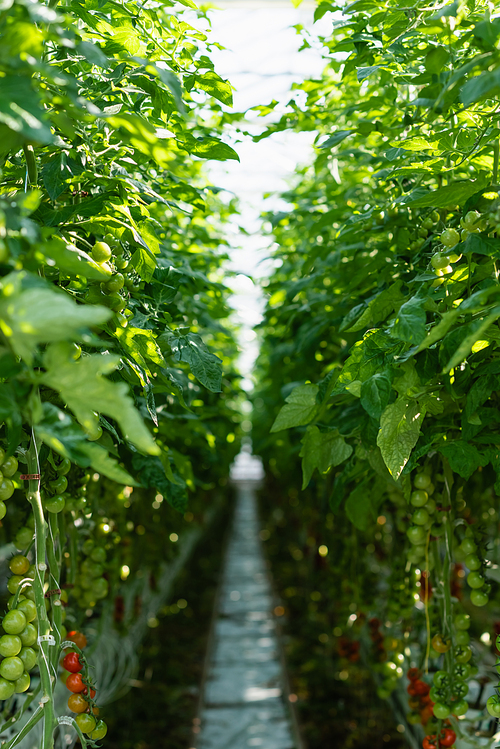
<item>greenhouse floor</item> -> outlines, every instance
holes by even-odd
[[[192,749],[247,749],[252,746],[261,749],[294,749],[298,746],[293,733],[289,709],[285,702],[286,692],[273,613],[273,597],[260,542],[254,482],[241,482],[238,486],[238,496],[233,527],[225,558],[223,575],[215,617],[207,676],[203,689],[202,706],[195,730],[195,743]]]

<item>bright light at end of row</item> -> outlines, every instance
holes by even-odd
[[[327,556],[328,552],[329,551],[327,546],[326,545],[322,545],[318,548],[318,552],[320,556],[325,557]]]
[[[126,580],[128,577],[130,573],[130,569],[127,565],[123,565],[120,570],[120,575],[122,580]]]
[[[178,541],[178,534],[174,533],[171,533],[169,537],[170,541],[175,543],[176,542]]]

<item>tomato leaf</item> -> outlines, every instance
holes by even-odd
[[[339,465],[350,457],[353,451],[352,446],[346,443],[343,437],[339,435],[338,430],[334,430],[326,432],[322,432],[315,426],[311,426],[307,428],[306,433],[302,441],[302,446],[299,454],[302,459],[303,482],[302,489],[306,488],[316,467],[322,473],[326,473],[330,467]]]
[[[394,480],[399,477],[410,456],[412,450],[418,441],[421,425],[425,415],[425,408],[421,408],[417,401],[409,400],[401,395],[395,402],[387,406],[381,416],[380,429],[377,439],[377,444],[381,451],[385,463]]]
[[[272,425],[271,432],[277,432],[291,427],[304,425],[309,423],[313,419],[317,412],[318,408],[316,401],[316,397],[319,390],[318,385],[310,384],[296,386],[286,399],[286,403],[281,409]]]

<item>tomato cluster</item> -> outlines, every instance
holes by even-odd
[[[67,634],[67,639],[74,643],[77,649],[67,653],[61,661],[61,665],[64,670],[61,677],[71,694],[68,700],[68,707],[76,716],[75,720],[82,733],[88,734],[91,739],[96,740],[103,739],[107,732],[107,727],[103,720],[96,719],[100,711],[94,700],[96,692],[89,677],[87,662],[81,651],[87,644],[87,639],[81,632],[72,631]]]

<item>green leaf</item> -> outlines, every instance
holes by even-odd
[[[485,318],[471,323],[469,327],[471,331],[462,341],[442,371],[447,373],[463,361],[470,353],[475,342],[482,338],[492,323],[500,317],[500,306],[494,308],[492,312]]]
[[[55,289],[47,284],[23,290],[22,283],[27,277],[24,272],[10,274],[2,279],[2,295],[0,299],[0,327],[15,353],[31,365],[37,344],[68,340],[78,340],[83,332],[91,327],[104,324],[113,314],[109,309],[100,306],[78,305],[66,294]]]
[[[467,107],[480,100],[486,98],[496,98],[500,90],[500,69],[497,68],[491,71],[486,71],[477,76],[470,78],[463,87],[460,96],[462,103]]]
[[[391,381],[388,376],[382,373],[377,373],[362,383],[360,397],[361,405],[370,416],[378,420],[389,402],[391,391]]]
[[[286,404],[282,407],[275,420],[270,431],[277,432],[291,427],[304,425],[309,423],[313,419],[317,412],[318,408],[316,401],[316,397],[319,390],[318,385],[312,384],[308,384],[295,387],[286,399]]]
[[[125,485],[138,486],[138,484],[126,470],[118,464],[116,460],[110,456],[105,448],[94,442],[86,442],[79,448],[88,456],[90,464],[95,471],[106,476],[113,481]]]
[[[418,297],[414,297],[401,306],[393,322],[392,326],[391,335],[400,340],[415,344],[419,344],[425,338],[426,332],[425,324],[426,326],[425,298]]]
[[[436,449],[449,461],[451,469],[465,479],[469,478],[479,466],[486,466],[490,461],[490,457],[482,454],[474,445],[459,440],[454,442],[449,442],[444,445],[438,445]]]
[[[326,473],[330,467],[339,465],[350,457],[354,448],[345,442],[344,438],[339,435],[338,430],[334,430],[326,432],[322,432],[315,426],[311,426],[307,428],[306,433],[302,441],[302,447],[299,454],[302,459],[303,482],[302,489],[306,488],[316,467],[322,473]]]
[[[104,53],[96,42],[89,42],[83,41],[78,44],[76,49],[78,53],[85,57],[90,64],[95,65],[103,69],[108,69],[110,66],[110,62],[108,58]]]
[[[174,476],[175,482],[170,481],[165,472],[162,458],[149,458],[139,455],[135,455],[132,460],[133,467],[139,471],[139,476],[143,486],[154,488],[160,492],[174,509],[183,514],[186,510],[188,501],[186,483],[178,476]]]
[[[160,366],[165,367],[166,363],[161,351],[151,330],[127,326],[127,328],[117,328],[115,334],[124,350],[144,369],[149,369],[147,362],[152,362]]]
[[[345,139],[350,135],[356,132],[355,130],[340,130],[328,138],[322,144],[317,147],[323,149],[331,148],[341,142]]]
[[[101,265],[95,262],[92,257],[82,250],[73,245],[67,244],[59,236],[55,236],[39,245],[39,249],[46,259],[47,265],[52,266],[55,264],[60,269],[66,272],[71,276],[83,275],[87,279],[103,281],[108,280],[110,276],[110,272],[103,269]]]
[[[212,70],[210,70],[202,74],[197,73],[193,78],[196,86],[223,103],[228,106],[233,106],[232,86],[227,80],[223,80],[219,75]],[[187,85],[185,86],[190,90]]]
[[[500,239],[483,236],[479,234],[470,234],[467,238],[465,242],[460,244],[459,247],[462,252],[466,254],[473,253],[487,256],[492,258],[496,258],[500,257]]]
[[[467,181],[454,183],[423,194],[420,187],[415,190],[396,200],[395,202],[416,206],[443,207],[453,204],[463,205],[471,196],[479,192],[485,185],[485,181],[482,176],[475,181],[471,180]]]
[[[221,392],[222,376],[222,361],[215,354],[211,353],[199,335],[191,332],[186,335],[172,335],[168,337],[168,341],[176,361],[183,361],[188,363],[192,373],[206,388],[212,392]]]
[[[228,145],[217,138],[209,137],[202,137],[196,138],[190,133],[184,133],[181,137],[176,139],[179,147],[198,157],[210,160],[218,160],[222,161],[229,160],[235,160],[239,161],[239,157],[235,150]]]
[[[156,260],[153,254],[142,246],[137,248],[137,249],[132,256],[131,263],[141,278],[148,282],[153,278],[153,275],[157,266]]]
[[[425,408],[421,408],[417,401],[409,401],[405,396],[400,396],[395,402],[387,406],[381,417],[379,433],[377,439],[377,444],[380,449],[385,463],[392,477],[397,480],[408,460],[412,450],[418,440],[420,432],[420,427],[425,415]]]
[[[370,490],[364,482],[355,488],[349,495],[345,504],[346,515],[356,528],[361,531],[365,531],[375,519],[372,504]]]
[[[348,331],[355,332],[364,328],[375,325],[379,322],[385,320],[394,310],[398,308],[405,296],[401,293],[402,281],[398,280],[393,284],[379,293],[376,297],[369,302],[367,307],[359,318],[354,324],[347,328]],[[344,329],[344,322],[340,329]]]
[[[144,452],[155,455],[159,454],[160,450],[139,415],[128,392],[128,386],[123,382],[111,382],[103,377],[116,369],[119,363],[119,357],[108,355],[88,355],[74,362],[65,347],[56,344],[50,346],[45,353],[44,360],[46,371],[40,378],[42,382],[60,393],[63,400],[72,411],[83,427],[90,430],[95,426],[95,412],[104,414],[117,421],[126,439]]]
[[[30,79],[22,76],[8,76],[0,77],[0,121],[14,134],[21,137],[20,143],[24,140],[29,142],[49,144],[53,142],[54,137],[46,118],[46,114],[40,103],[39,95],[32,86]],[[0,144],[0,152],[4,152],[12,146],[8,141]]]

